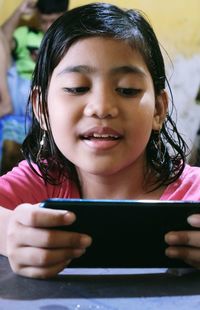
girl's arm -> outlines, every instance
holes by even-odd
[[[2,207],[0,207],[0,254],[7,256],[6,241],[7,232],[8,228],[9,221],[11,217],[12,213],[12,211]]]

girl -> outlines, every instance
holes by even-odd
[[[92,241],[90,236],[69,232],[49,229],[61,225],[70,225],[75,219],[74,213],[39,208],[39,203],[45,199],[55,197],[62,198],[129,199],[200,200],[200,169],[185,165],[186,146],[168,112],[168,98],[165,88],[166,78],[163,60],[157,39],[150,25],[137,10],[124,10],[112,5],[100,3],[86,5],[69,11],[57,20],[47,32],[44,38],[33,78],[30,100],[32,104],[33,116],[32,127],[23,145],[23,151],[26,161],[22,161],[17,168],[0,178],[0,196],[1,214],[0,248],[3,255],[7,255],[13,271],[23,276],[43,278],[54,276],[69,264],[71,260],[83,254]],[[166,241],[170,245],[166,252],[169,257],[176,257],[196,267],[200,267],[200,231],[169,232],[166,236]],[[194,215],[187,219],[191,225],[200,227],[200,215]]]

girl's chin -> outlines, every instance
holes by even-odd
[[[87,173],[85,174],[90,174],[99,177],[104,177],[113,176],[120,172],[119,166],[118,168],[114,167],[110,166],[112,165],[107,165],[103,167],[102,166],[98,168],[97,166],[93,167],[87,167],[86,165],[83,167],[79,167],[77,170],[82,174]]]

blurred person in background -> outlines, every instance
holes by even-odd
[[[0,161],[1,175],[10,170],[22,159],[21,146],[25,136],[25,121],[26,107],[28,99],[32,75],[35,65],[39,48],[44,34],[54,21],[64,13],[68,8],[69,0],[24,0],[21,3],[7,20],[1,25],[0,34],[0,56],[3,61],[0,67],[0,124]],[[32,17],[28,23],[24,21],[24,17]]]

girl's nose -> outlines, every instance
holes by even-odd
[[[88,117],[94,117],[102,119],[105,118],[114,118],[118,116],[118,109],[116,99],[114,95],[115,94],[109,93],[110,94],[103,92],[105,93],[98,93],[91,95],[86,104],[84,111],[84,115]]]

